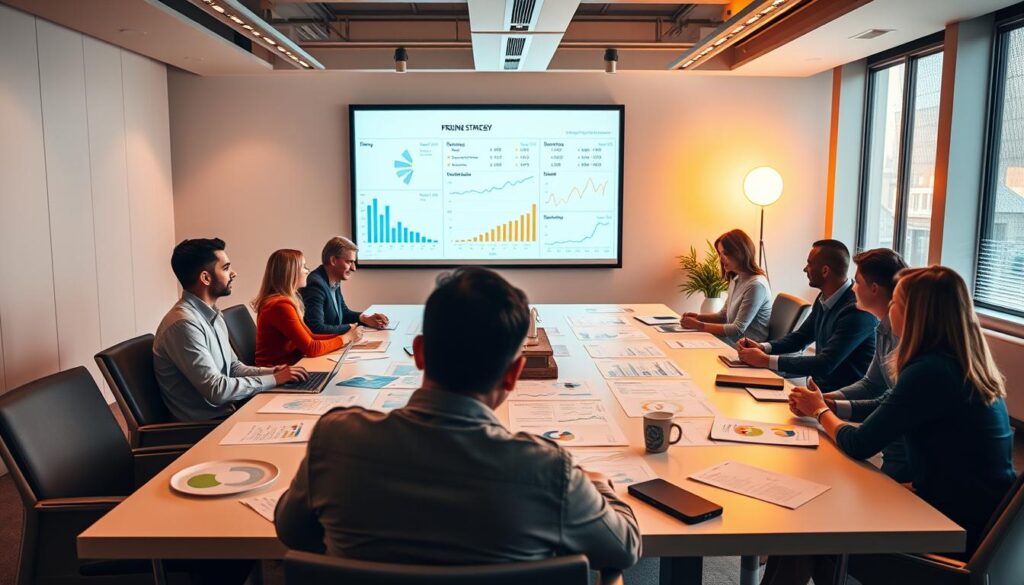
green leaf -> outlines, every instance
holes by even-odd
[[[681,269],[686,275],[686,279],[679,287],[680,291],[686,293],[687,298],[698,291],[708,298],[720,297],[727,289],[728,283],[721,272],[719,256],[710,241],[706,241],[708,249],[703,259],[698,258],[697,250],[691,245],[689,255],[682,255],[677,257]]]

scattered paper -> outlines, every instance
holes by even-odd
[[[681,439],[672,447],[692,447],[719,446],[727,443],[720,441],[712,440],[709,436],[714,419],[708,418],[694,418],[690,419],[676,418],[673,422],[680,425],[681,431]]]
[[[381,390],[374,400],[369,409],[384,412],[389,412],[396,409],[405,407],[415,390],[406,389],[390,390]]]
[[[733,461],[727,461],[690,476],[690,479],[729,491],[758,499],[792,509],[796,509],[828,490],[831,487],[799,478],[791,477]]]
[[[572,450],[571,452],[574,462],[585,470],[597,472],[604,474],[617,486],[626,486],[654,479],[658,477],[641,456],[633,453],[626,449],[587,449],[585,450]]]
[[[554,441],[563,446],[604,446],[627,445],[628,441],[622,431],[607,412],[601,402],[596,400],[587,401],[521,401],[509,402],[509,422],[512,429],[531,433]]]
[[[622,316],[605,314],[589,315],[571,315],[567,316],[567,320],[571,326],[575,328],[580,327],[589,327],[628,326],[629,324]]]
[[[669,360],[625,360],[595,359],[594,363],[601,372],[602,376],[606,378],[641,377],[688,377],[688,374]]]
[[[640,330],[630,327],[623,327],[605,327],[575,328],[574,331],[578,339],[582,341],[643,341],[649,338]]]
[[[789,446],[805,446],[816,447],[819,443],[819,437],[817,429],[798,425],[780,424],[725,418],[715,418],[710,438],[727,441]]]
[[[279,444],[277,443],[298,443],[307,442],[315,420],[281,420],[279,421],[244,422],[237,422],[221,441],[219,445]]]
[[[283,488],[278,490],[247,498],[240,499],[239,502],[248,507],[270,522],[274,522],[274,515],[277,503],[288,488]]]
[[[731,349],[727,344],[718,338],[710,334],[704,333],[696,333],[692,334],[686,334],[670,339],[665,339],[665,342],[668,347],[675,349]]]
[[[355,353],[349,352],[345,360],[346,363],[350,363],[383,359],[387,359],[389,355],[385,353]],[[327,359],[338,362],[339,356],[327,356]]]
[[[554,336],[562,336],[563,334],[558,327],[542,326],[541,328],[547,333],[549,337]]]
[[[552,345],[553,357],[570,357],[569,349],[567,345]]]
[[[346,407],[354,405],[359,397],[353,394],[343,395],[320,395],[311,396],[295,396],[291,395],[275,396],[257,411],[262,414],[306,414],[319,416],[336,407]]]
[[[632,313],[634,309],[617,306],[603,306],[601,307],[589,307],[584,309],[585,312],[594,314],[627,313]]]
[[[665,353],[653,343],[649,342],[634,343],[626,342],[608,342],[604,343],[591,343],[585,344],[585,348],[592,358],[644,357],[665,357]]]
[[[694,332],[699,331],[695,329],[684,328],[680,323],[673,323],[675,324],[670,324],[658,325],[654,328],[663,333],[671,333]]]
[[[523,400],[530,401],[565,400],[597,399],[588,383],[581,381],[564,380],[560,381],[540,380],[521,380],[516,383],[515,390],[509,394],[509,401],[519,401]]]
[[[690,381],[648,381],[614,380],[609,382],[609,387],[628,417],[640,417],[649,412],[671,412],[676,417],[717,417],[717,410],[700,389]]]
[[[762,389],[746,387],[746,391],[754,398],[759,401],[778,402],[788,402],[788,394],[785,390]]]
[[[385,352],[390,345],[390,341],[378,339],[363,339],[352,347],[351,351],[356,352]]]
[[[396,376],[400,377],[413,376],[421,377],[421,372],[414,364],[404,363],[394,363],[389,366],[386,372],[388,376]]]

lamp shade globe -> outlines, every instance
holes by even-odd
[[[783,190],[783,178],[773,167],[763,166],[751,170],[745,177],[743,186],[745,195],[750,202],[756,205],[763,206],[771,205],[779,199]]]

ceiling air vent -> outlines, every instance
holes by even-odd
[[[523,37],[509,37],[506,42],[506,57],[521,57],[524,51],[526,39]]]
[[[505,59],[503,69],[507,71],[514,71],[519,69],[521,62],[517,57],[513,59]]]
[[[542,3],[542,0],[511,0],[511,8],[509,14],[509,19],[508,30],[515,32],[522,32],[530,30],[532,26],[536,24],[537,14]]]
[[[870,29],[868,30],[853,36],[849,38],[853,39],[862,40],[867,40],[874,39],[890,32],[893,32],[893,29]]]

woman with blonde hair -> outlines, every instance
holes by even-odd
[[[969,558],[982,539],[984,527],[1015,478],[1012,460],[1012,433],[1004,400],[1004,379],[993,361],[962,277],[945,266],[901,270],[889,309],[892,331],[900,340],[888,363],[896,382],[891,391],[859,428],[844,422],[827,408],[819,391],[796,387],[790,397],[790,408],[796,415],[815,416],[843,453],[858,459],[868,459],[901,435],[906,440],[912,479],[909,488],[968,532],[965,556]],[[784,559],[770,564],[762,583],[806,583],[811,574],[782,578],[777,566],[794,565]]]
[[[722,273],[729,281],[727,302],[719,312],[703,314],[685,313],[680,321],[683,327],[700,330],[735,341],[744,337],[760,343],[768,338],[768,326],[771,314],[771,295],[770,286],[764,271],[757,263],[754,243],[746,233],[736,228],[722,234],[715,242],[714,246],[719,256]]]
[[[302,252],[297,250],[283,249],[274,252],[268,260],[259,293],[252,304],[257,314],[257,326],[255,364],[293,364],[305,357],[314,357],[333,352],[362,337],[361,330],[357,327],[342,335],[312,333],[303,321],[304,306],[297,290],[305,285],[308,272]]]

